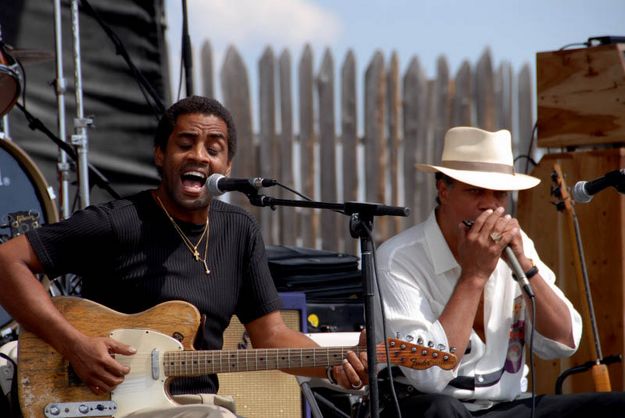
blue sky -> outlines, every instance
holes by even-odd
[[[198,51],[205,40],[211,40],[216,65],[215,76],[219,74],[226,48],[235,44],[247,64],[254,92],[257,63],[266,46],[271,46],[278,55],[284,48],[289,48],[295,66],[305,43],[310,43],[315,53],[315,68],[319,66],[324,48],[331,48],[338,72],[348,48],[354,50],[360,75],[376,50],[381,50],[388,59],[392,51],[398,51],[402,72],[413,56],[418,57],[428,76],[434,76],[437,58],[445,54],[453,77],[464,59],[474,65],[485,48],[489,46],[495,64],[506,59],[517,73],[526,62],[535,72],[535,54],[540,51],[551,51],[569,43],[584,42],[588,37],[604,35],[625,35],[625,0],[530,0],[518,1],[496,0],[415,0],[411,1],[349,0],[188,0],[190,32],[194,48]],[[170,46],[173,84],[177,86],[181,19],[181,0],[166,0],[166,11],[169,23],[168,40]],[[196,53],[195,62],[200,62]]]

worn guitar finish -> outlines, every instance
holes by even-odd
[[[200,316],[196,308],[186,302],[174,301],[164,303],[138,314],[128,315],[119,313],[89,300],[70,297],[56,297],[54,304],[76,328],[90,336],[108,336],[137,348],[137,353],[132,356],[115,355],[117,360],[132,369],[123,382],[110,394],[96,395],[72,373],[67,361],[50,346],[26,330],[22,331],[19,342],[18,384],[20,404],[24,418],[43,418],[45,406],[54,403],[114,400],[118,410],[111,416],[121,416],[141,408],[163,406],[174,404],[167,391],[167,382],[170,377],[195,376],[217,373],[266,370],[306,367],[318,367],[339,364],[349,351],[359,352],[363,347],[341,347],[194,351],[192,347],[200,321]],[[457,359],[451,354],[389,338],[390,357],[393,364],[418,369],[424,369],[434,366],[450,369],[456,365]],[[383,343],[377,347],[378,362],[385,361],[384,348]]]

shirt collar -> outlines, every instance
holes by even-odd
[[[455,268],[460,268],[448,245],[436,220],[435,210],[432,210],[431,214],[425,222],[425,238],[430,254],[434,269],[436,274],[439,275]]]

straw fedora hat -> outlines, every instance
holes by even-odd
[[[514,172],[513,158],[511,143],[511,133],[507,130],[502,130],[491,132],[472,127],[456,127],[448,130],[445,136],[441,161],[440,165],[416,164],[418,170],[428,172],[440,172],[456,180],[482,188],[493,190],[520,190],[532,188],[540,182],[538,178]]]

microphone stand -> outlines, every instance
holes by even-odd
[[[389,206],[375,203],[357,202],[347,202],[343,204],[309,201],[278,199],[253,192],[254,193],[245,193],[252,205],[263,207],[268,206],[273,209],[277,206],[304,207],[336,210],[350,217],[350,233],[352,237],[360,239],[361,257],[361,272],[363,287],[364,299],[368,365],[370,413],[371,418],[379,418],[379,394],[377,380],[377,368],[376,343],[374,313],[374,297],[375,293],[374,278],[373,242],[371,236],[375,216],[407,216],[410,212],[409,208]]]

